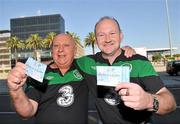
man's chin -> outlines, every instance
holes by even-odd
[[[58,65],[63,66],[64,66],[68,63],[65,61],[60,61],[59,60]]]
[[[105,56],[113,56],[114,54],[114,52],[102,52],[102,55]]]
[[[106,56],[113,56],[117,54],[118,55],[120,55],[118,54],[122,52],[118,50],[113,50],[112,52],[112,48],[111,50],[105,50],[101,52]]]

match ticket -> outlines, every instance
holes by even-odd
[[[26,64],[26,74],[32,78],[40,82],[43,82],[44,75],[46,70],[47,65],[44,64],[37,61],[30,57],[29,57],[25,64]]]
[[[97,73],[97,85],[110,86],[115,86],[113,87],[117,86],[118,83],[121,83],[130,82],[130,70],[129,66],[98,66],[96,67]]]

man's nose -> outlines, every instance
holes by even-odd
[[[108,35],[106,35],[105,38],[105,42],[109,43],[110,42],[111,42],[110,36]]]
[[[65,49],[64,48],[61,44],[58,48],[58,51],[61,52]]]

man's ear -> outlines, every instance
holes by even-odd
[[[124,36],[125,35],[121,32],[120,31],[120,36],[121,42],[123,40]]]
[[[53,55],[53,51],[51,47],[51,57]]]
[[[77,51],[77,44],[75,44],[74,48],[75,46],[74,51],[74,57],[76,55]]]

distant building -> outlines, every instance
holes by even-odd
[[[0,79],[6,79],[7,75],[11,68],[11,51],[7,46],[6,41],[9,39],[10,35],[10,31],[6,30],[1,30],[0,33],[0,76],[1,74]]]
[[[159,53],[163,56],[168,55],[170,55],[170,48],[155,48],[151,49],[147,49],[147,56],[150,61],[152,61],[152,57],[157,53]],[[175,47],[172,48],[173,52],[174,51],[178,49]]]
[[[135,48],[136,53],[141,55],[147,57],[147,48],[145,47],[141,47],[139,48]]]
[[[64,32],[65,32],[65,22],[63,18],[60,14],[56,14],[52,15],[48,15],[36,16],[28,17],[14,18],[10,19],[10,22],[11,36],[16,36],[22,40],[24,40],[28,38],[31,34],[38,33],[41,37],[45,37],[49,32],[55,32],[57,34]]]
[[[145,47],[141,47],[139,48],[135,48],[136,53],[142,55],[146,57],[151,61],[152,61],[152,57],[157,53],[159,53],[163,56],[171,54],[170,53],[170,48],[158,48],[148,49]],[[177,50],[177,48],[175,47],[173,48],[171,49],[173,50]]]

